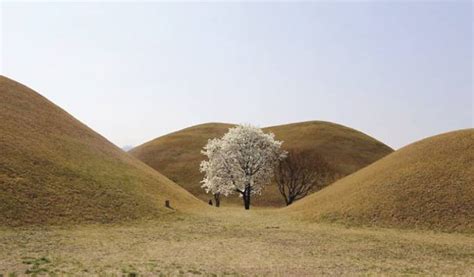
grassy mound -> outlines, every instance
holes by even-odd
[[[172,205],[178,209],[192,208],[201,204],[197,199],[162,175],[121,150],[34,91],[5,77],[0,77],[0,225],[53,224],[87,222],[113,222],[123,220],[157,216],[166,211],[163,207],[164,200],[169,199]]]
[[[393,152],[391,148],[377,140],[363,133],[341,125],[328,122],[318,121],[310,121],[265,128],[265,132],[273,132],[278,140],[283,140],[285,149],[298,149],[309,152],[314,152],[323,157],[338,175],[344,176],[352,173],[368,165]]]
[[[287,149],[299,149],[312,154],[317,154],[327,161],[337,176],[345,176],[375,161],[392,152],[392,149],[380,142],[356,130],[328,122],[314,121],[264,128],[264,132],[272,132],[276,134],[276,139],[284,141],[283,147]],[[199,164],[205,158],[200,152],[203,146],[207,143],[208,139],[223,136],[232,125],[220,123],[209,123],[195,126],[155,139],[131,150],[131,154],[162,173],[199,198],[205,201],[212,198],[199,187],[203,176],[199,171]],[[256,198],[254,204],[262,206],[282,206],[284,202],[275,185],[266,188],[262,196]],[[242,201],[237,197],[228,200],[233,203]]]
[[[407,146],[393,153],[373,164],[345,178],[285,209],[296,216],[314,220],[324,220],[339,221],[351,223],[397,227],[402,228],[421,228],[434,230],[472,232],[474,227],[474,129],[452,132],[425,139]]]
[[[161,172],[166,176],[183,187],[194,195],[199,197],[204,200],[208,198],[200,186],[200,182],[204,177],[199,171],[200,162],[206,157],[201,154],[201,150],[210,138],[221,137],[234,125],[221,123],[209,123],[188,128],[158,138],[134,148],[128,152],[151,167]]]

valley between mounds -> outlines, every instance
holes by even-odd
[[[377,161],[364,162],[346,174],[358,171],[290,206],[282,209],[254,207],[245,212],[240,202],[238,207],[210,207],[174,182],[136,158],[124,152],[88,127],[36,92],[6,77],[0,77],[0,276],[22,276],[26,274],[104,276],[181,276],[194,275],[217,276],[232,275],[259,276],[272,275],[291,276],[338,275],[474,275],[473,191],[474,131],[470,129],[451,132],[418,141],[394,152]],[[311,122],[291,126],[310,128],[312,132],[289,131],[288,134],[302,134],[305,138],[284,139],[312,149],[323,149],[345,157],[349,148],[358,157],[341,159],[337,164],[345,168],[349,161],[360,161],[359,151],[353,151],[353,139],[333,140],[334,124]],[[165,163],[172,166],[197,169],[196,163],[202,158],[198,151],[204,146],[200,143],[188,160],[184,150],[183,162],[171,161]],[[328,135],[324,141],[339,142],[333,147],[314,147],[311,133],[319,133],[328,128]],[[368,146],[392,152],[364,135],[350,131],[357,137],[367,138]],[[163,204],[167,199],[176,210],[166,209]],[[367,151],[368,156],[380,158],[377,151]],[[336,127],[346,135],[347,127]],[[279,194],[273,194],[275,200],[281,201]]]
[[[54,275],[74,274],[118,276],[133,276],[137,274],[147,276],[186,276],[193,275],[216,276],[265,275],[310,276],[327,274],[340,275],[400,274],[455,275],[469,275],[474,273],[474,238],[472,234],[438,233],[427,231],[356,227],[333,224],[303,222],[292,219],[275,209],[259,208],[246,211],[239,207],[211,209],[206,215],[194,215],[171,212],[151,221],[133,221],[128,223],[10,228],[0,227],[0,275],[34,273]]]

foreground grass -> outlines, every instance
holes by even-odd
[[[204,217],[177,215],[169,215],[158,221],[137,222],[120,225],[87,225],[76,227],[61,227],[10,229],[0,229],[0,276],[31,274],[63,275],[70,274],[119,276],[150,275],[177,276],[200,275],[211,276],[268,275],[287,275],[298,276],[331,274],[360,275],[375,274],[404,275],[418,274],[425,275],[474,275],[474,239],[473,235],[437,233],[388,229],[351,228],[337,225],[314,224],[289,220],[274,210],[262,209],[246,211],[240,208],[221,208]]]

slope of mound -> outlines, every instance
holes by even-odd
[[[201,204],[196,198],[157,172],[121,150],[34,91],[5,77],[0,76],[0,219],[0,225],[53,224],[83,222],[107,222],[156,216],[165,212],[163,205],[165,199],[169,199],[176,208],[183,209]]]
[[[285,149],[298,149],[309,152],[314,152],[320,155],[333,169],[338,175],[343,176],[350,174],[368,165],[393,152],[391,148],[377,140],[363,133],[342,125],[321,121],[311,121],[264,128],[266,132],[273,132],[278,140],[283,140]]]
[[[449,231],[463,231],[472,232],[474,228],[474,129],[469,129],[447,133],[419,141],[403,148],[367,167],[296,203],[284,210],[299,217],[316,220],[331,220],[351,223],[398,227],[403,228],[419,228]]]
[[[376,140],[362,133],[340,125],[327,122],[313,121],[272,127],[263,129],[267,132],[274,132],[277,140],[284,140],[283,147],[287,149],[299,149],[311,154],[318,154],[327,161],[337,176],[345,176],[371,163],[392,152],[392,149]],[[205,158],[200,152],[209,139],[223,136],[232,125],[220,123],[210,123],[195,126],[156,139],[130,150],[131,154],[162,173],[202,200],[207,200],[212,198],[201,189],[200,182],[204,177],[199,171],[199,164]],[[277,187],[273,185],[266,188],[262,196],[256,198],[254,204],[262,206],[282,206],[284,202],[279,193]],[[241,199],[237,197],[229,200],[240,203]]]
[[[209,139],[217,137],[221,137],[234,125],[222,123],[208,123],[187,128],[158,138],[130,150],[129,153],[142,161],[151,167],[161,172],[166,176],[183,187],[194,195],[199,197],[204,200],[208,198],[200,187],[200,181],[204,178],[199,170],[200,162],[205,158],[200,152]]]

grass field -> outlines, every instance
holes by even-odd
[[[235,206],[219,208],[210,207],[157,171],[123,151],[43,97],[24,86],[0,75],[0,277],[25,275],[174,276],[200,275],[209,276],[244,276],[391,275],[474,275],[473,199],[474,195],[474,129],[461,130],[422,140],[390,154],[392,150],[380,142],[350,128],[325,122],[310,122],[273,127],[276,137],[307,151],[320,151],[341,175],[358,171],[284,209],[253,207],[249,212]],[[165,155],[146,151],[152,158],[163,157],[167,165],[189,177],[191,193],[200,193],[197,165],[202,158],[199,151],[209,135],[225,131],[228,126],[206,124],[169,135]],[[263,194],[261,201],[269,207],[282,200],[271,189]],[[163,207],[164,200],[170,200],[173,210]]]
[[[309,276],[328,274],[339,275],[458,275],[472,276],[474,272],[474,236],[466,234],[454,234],[390,229],[360,228],[295,221],[281,214],[279,210],[261,208],[245,211],[241,207],[213,209],[205,216],[169,214],[150,221],[130,222],[126,224],[45,227],[5,228],[0,229],[0,272],[5,276],[41,273],[62,275],[70,273],[87,275],[128,276],[141,275],[186,276],[193,275],[216,276],[262,275]]]

